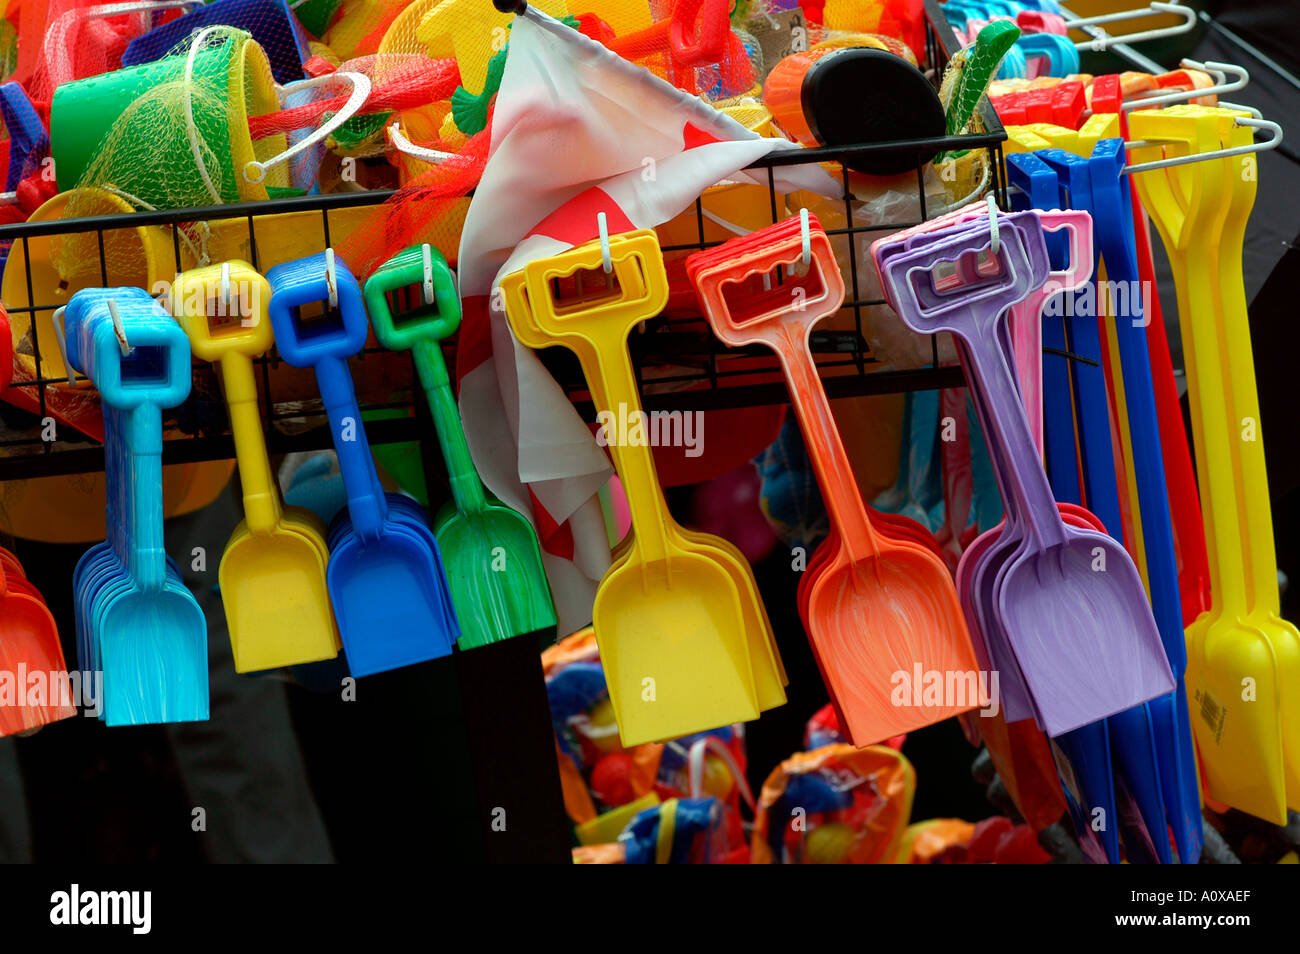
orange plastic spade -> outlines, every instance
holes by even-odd
[[[793,219],[691,256],[686,265],[714,334],[730,346],[761,344],[774,350],[782,366],[834,531],[821,546],[829,554],[808,570],[808,631],[845,728],[856,745],[867,745],[972,709],[979,700],[896,700],[900,674],[909,679],[918,665],[924,673],[975,672],[977,665],[950,575],[941,560],[923,546],[880,534],[872,525],[837,430],[807,342],[813,325],[841,308],[845,288],[828,239],[813,216]]]
[[[6,568],[0,564],[0,670],[9,686],[0,683],[0,736],[27,731],[77,714],[66,685],[66,665],[53,617],[41,598],[21,577],[10,587]]]
[[[6,688],[0,684],[0,736],[26,731],[77,714],[69,696],[65,696],[66,663],[54,620],[40,595],[26,580],[24,570],[14,555],[0,547],[0,672],[11,680],[8,690],[14,693],[14,698],[5,698]],[[0,306],[0,392],[9,386],[13,368],[10,331],[7,313]],[[40,673],[34,685],[29,677]]]

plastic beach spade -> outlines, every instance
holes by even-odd
[[[100,391],[105,407],[106,456],[117,457],[117,516],[108,524],[115,562],[84,583],[83,624],[94,643],[103,673],[103,716],[109,725],[200,720],[208,717],[206,621],[194,597],[182,585],[163,548],[163,502],[161,497],[162,407],[176,407],[188,395],[190,384],[190,348],[183,332],[143,289],[122,288],[75,295],[66,312],[69,361],[89,374]]]
[[[1284,825],[1288,803],[1297,803],[1287,778],[1285,738],[1296,718],[1283,707],[1297,662],[1295,630],[1277,617],[1275,570],[1258,415],[1240,269],[1243,223],[1252,202],[1255,176],[1247,174],[1254,157],[1235,156],[1135,174],[1133,180],[1164,241],[1174,273],[1188,369],[1188,385],[1212,588],[1212,607],[1187,627],[1187,687],[1195,708],[1191,719],[1210,795],[1241,810]],[[1203,152],[1250,142],[1249,129],[1236,129],[1232,113],[1192,106],[1181,106],[1130,116],[1132,138],[1177,143],[1177,154]],[[1162,157],[1159,146],[1134,149],[1134,162]],[[1243,428],[1254,421],[1252,440]],[[1245,699],[1244,685],[1252,686],[1253,695]]]
[[[1058,759],[1068,759],[1060,778],[1073,785],[1077,803],[1106,810],[1107,817],[1114,817],[1116,790],[1131,797],[1122,814],[1134,822],[1125,835],[1132,861],[1147,855],[1166,863],[1173,860],[1164,834],[1167,824],[1161,779],[1176,776],[1177,739],[1170,732],[1170,744],[1164,750],[1156,749],[1153,727],[1158,700],[1154,700],[1057,737]],[[998,573],[1024,542],[1023,528],[1003,526],[989,539],[978,540],[969,548],[958,571],[958,587],[994,657],[993,667],[1002,671],[1004,710],[1009,721],[1032,710],[1032,701],[1017,670],[1010,642],[1001,626],[996,607]],[[1083,212],[1037,212],[1001,218],[1003,228],[1036,221],[1045,230],[1071,221],[1068,259],[1074,263],[1074,273],[1052,272],[1053,280],[1012,308],[1009,323],[999,326],[999,333],[1015,339],[1017,324],[1038,324],[1044,297],[1076,284],[1093,270],[1092,220]],[[1032,360],[1018,368],[1026,401],[1042,399],[1036,347],[1024,353]],[[1032,154],[1015,158],[1028,164],[1034,175],[1028,182],[1032,190],[1043,176],[1051,180],[1050,201],[1058,202],[1062,191],[1053,171]],[[1200,849],[1188,839],[1176,787],[1168,789],[1180,823],[1175,832],[1181,856],[1195,858]],[[1118,826],[1108,826],[1100,835],[1100,846],[1112,862],[1119,862]],[[989,433],[991,425],[967,356],[963,355],[984,432]],[[1006,477],[998,475],[1010,518],[1018,516],[1014,499],[1008,494]],[[1071,810],[1081,836],[1090,836],[1088,818]],[[1112,781],[1112,750],[1115,769],[1122,775],[1124,786],[1117,790]],[[1092,513],[1080,509],[1100,532],[1106,533],[1105,525]],[[1057,503],[1067,524],[1071,522],[1069,505]],[[978,225],[987,234],[989,227],[986,208]],[[985,555],[993,544],[1000,546],[991,559]],[[1008,163],[1013,176],[1024,168]],[[1035,303],[1028,315],[1023,310],[1031,301]],[[1004,352],[1009,359],[1012,350],[1004,345]],[[1110,492],[1115,495],[1112,470]],[[1159,456],[1158,441],[1151,448]]]
[[[966,341],[974,374],[987,401],[994,442],[1007,465],[1008,485],[1025,520],[1023,543],[998,572],[995,585],[997,615],[1009,637],[1045,732],[1054,737],[1173,690],[1174,683],[1138,574],[1125,550],[1107,535],[1065,525],[1048,486],[999,336],[1002,311],[1042,285],[1047,276],[1047,255],[1040,228],[1027,242],[1021,229],[1004,229],[997,254],[992,251],[993,236],[987,230],[963,229],[947,239],[877,261],[897,312],[913,330],[924,332],[950,331]]]
[[[1258,177],[1249,173],[1253,156],[1228,165],[1221,182],[1232,194],[1224,229],[1219,234],[1218,296],[1221,303],[1224,334],[1224,375],[1231,384],[1235,421],[1255,421],[1255,440],[1237,442],[1244,518],[1242,526],[1249,568],[1247,582],[1250,617],[1269,638],[1277,663],[1278,681],[1284,688],[1279,697],[1288,808],[1300,812],[1300,690],[1300,634],[1293,622],[1281,618],[1276,556],[1265,457],[1259,430],[1259,403],[1255,379],[1246,292],[1240,263],[1247,221],[1255,200]],[[1225,139],[1228,146],[1249,145],[1253,140],[1253,129],[1229,123]]]
[[[410,247],[381,266],[366,282],[364,296],[377,339],[389,350],[410,350],[433,416],[454,499],[437,514],[434,531],[445,559],[452,600],[461,626],[460,648],[469,649],[554,626],[556,619],[535,530],[523,515],[488,496],[471,458],[439,342],[455,332],[460,320],[460,307],[452,273],[441,253],[427,245]],[[424,307],[394,318],[387,294],[412,286],[422,288]]]
[[[1004,500],[1007,521],[983,534],[964,551],[957,572],[957,585],[978,651],[983,650],[982,665],[992,658],[992,668],[1001,671],[1002,705],[1008,722],[1033,716],[1032,702],[1013,655],[992,615],[992,588],[998,568],[1013,554],[1019,537],[1007,530],[1007,523],[1016,521],[1015,501],[1006,490],[1000,458],[992,457],[994,476]],[[1015,364],[1013,354],[1022,353],[1037,358],[1039,336],[1033,330],[1040,325],[1042,304],[1052,293],[1050,286],[1032,291],[1029,297],[1011,307],[1009,321],[999,328],[999,340],[1009,364]],[[1081,269],[1091,270],[1091,222],[1081,213],[1047,213],[1056,229],[1067,228],[1073,268],[1052,274],[1056,288],[1073,287],[1081,281]],[[988,229],[988,206],[979,204],[891,236],[889,248],[904,240],[908,249],[942,239],[944,227],[961,224],[968,228]],[[1041,399],[1041,364],[1029,359],[1023,368],[1016,364],[1023,403],[1030,421],[1036,417],[1028,407]],[[982,428],[988,432],[987,415],[979,390],[973,387],[974,406]],[[985,556],[997,544],[1003,545],[1002,555],[993,567]],[[969,377],[969,360],[959,341],[959,349]],[[1016,337],[1029,338],[1033,347],[1022,348]],[[1015,217],[1005,217],[1002,228],[1014,227]],[[975,600],[977,583],[983,598]],[[1043,215],[1037,221],[1046,229]]]
[[[765,618],[761,605],[746,610],[745,602],[756,598],[756,588],[738,583],[737,578],[752,571],[725,546],[701,544],[701,534],[684,535],[667,511],[649,447],[615,444],[609,447],[632,511],[633,538],[623,557],[606,571],[592,612],[610,693],[624,746],[673,737],[757,717],[760,710],[754,666],[773,663],[768,653],[753,659],[746,619]],[[537,260],[502,280],[508,317],[518,339],[531,348],[561,344],[578,354],[597,408],[638,413],[641,403],[625,339],[634,325],[658,314],[668,300],[667,278],[655,233],[643,230],[609,238],[609,272],[602,270],[602,246],[594,241],[554,257]],[[779,671],[767,677],[780,685]]]
[[[24,664],[29,672],[56,673],[67,669],[55,622],[42,597],[26,580],[23,568],[14,555],[0,546],[0,669],[14,674]],[[57,683],[44,705],[27,705],[24,698],[15,705],[0,707],[0,736],[21,732],[76,714],[76,710],[57,694]],[[9,386],[13,365],[8,315],[0,307],[0,391]]]
[[[12,675],[24,667],[28,673],[61,674],[66,667],[54,619],[41,596],[26,581],[18,568],[6,558],[0,561],[0,669]],[[51,679],[45,700],[28,705],[25,684],[17,687],[18,698],[11,704],[0,707],[0,736],[21,732],[76,714],[58,681]]]
[[[331,534],[327,584],[352,674],[362,676],[448,655],[459,633],[437,544],[422,515],[390,514],[390,499],[380,487],[346,360],[363,348],[368,331],[360,286],[344,264],[327,252],[277,266],[266,275],[271,285],[270,315],[280,355],[289,365],[314,368],[331,429],[348,499],[347,513],[339,515],[336,534]],[[302,307],[328,301],[331,305],[320,318],[304,319]]]
[[[728,345],[764,344],[775,352],[782,365],[835,530],[824,545],[830,557],[814,561],[805,572],[817,575],[808,588],[807,613],[811,636],[824,675],[855,744],[864,745],[972,709],[977,700],[961,706],[902,707],[890,704],[894,676],[899,671],[910,674],[918,661],[924,671],[975,671],[976,661],[947,568],[931,551],[914,543],[882,535],[873,527],[854,479],[807,345],[815,322],[839,309],[843,296],[843,282],[824,231],[810,215],[806,232],[797,218],[689,257],[687,267],[712,329]]]
[[[1134,295],[1125,312],[1107,325],[1107,336],[1114,341],[1119,362],[1112,361],[1113,373],[1121,376],[1115,392],[1124,394],[1122,416],[1130,436],[1129,451],[1140,542],[1134,549],[1143,555],[1152,608],[1172,670],[1180,685],[1176,693],[1146,703],[1151,729],[1129,737],[1111,727],[1117,754],[1131,753],[1134,741],[1146,749],[1154,740],[1160,776],[1159,787],[1181,861],[1195,864],[1201,852],[1202,823],[1194,757],[1182,680],[1186,659],[1177,569],[1147,336],[1142,329],[1145,303]],[[1098,141],[1087,160],[1055,150],[1040,153],[1044,161],[1059,178],[1058,195],[1069,195],[1070,203],[1093,214],[1098,244],[1110,281],[1136,288],[1139,275],[1122,139]],[[1152,833],[1164,831],[1165,821],[1154,824],[1154,811],[1142,810]],[[1123,771],[1130,790],[1141,789],[1135,782],[1136,768],[1131,765]],[[1090,481],[1090,496],[1097,496]],[[1116,482],[1111,474],[1110,490]]]
[[[713,548],[721,551],[720,560],[742,592],[740,601],[743,625],[748,637],[750,658],[759,710],[764,711],[785,704],[788,680],[776,643],[772,627],[752,572],[742,552],[732,542],[721,537],[679,526],[676,530],[685,538],[702,549]],[[631,550],[635,537],[634,532],[629,532],[611,552],[611,565],[622,562]]]
[[[108,543],[89,549],[74,572],[79,648],[83,671],[103,671],[102,696],[92,679],[87,698],[110,725],[184,721],[208,717],[206,625],[200,608],[181,582],[178,570],[161,549],[162,526],[160,406],[175,406],[189,389],[189,352],[181,331],[141,288],[88,289],[75,295],[67,310],[66,350],[70,365],[89,374],[100,386],[104,405]],[[147,433],[130,433],[134,418]]]
[[[220,563],[219,578],[237,673],[265,670],[336,657],[338,640],[326,582],[327,549],[323,523],[310,511],[282,506],[270,466],[259,416],[253,359],[269,350],[274,337],[267,311],[270,298],[270,284],[247,263],[234,261],[180,274],[173,286],[173,312],[188,334],[195,356],[219,365],[230,418],[243,493],[245,517],[228,540]]]
[[[83,670],[103,671],[102,696],[94,694],[100,717],[112,725],[204,719],[207,715],[206,623],[196,602],[182,584],[178,569],[161,551],[162,506],[159,471],[146,460],[141,468],[135,454],[145,443],[129,433],[133,415],[160,421],[159,406],[134,408],[118,394],[124,384],[142,391],[150,388],[159,404],[174,405],[188,389],[188,347],[167,358],[168,348],[186,345],[177,325],[140,289],[110,289],[81,292],[68,307],[68,350],[72,366],[83,367],[102,388],[108,501],[106,524],[110,542],[87,552],[74,574]],[[120,327],[114,330],[110,302],[121,303]],[[161,452],[160,440],[150,442],[156,455]],[[117,360],[124,365],[115,375],[111,369]]]

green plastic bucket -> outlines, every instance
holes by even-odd
[[[51,110],[51,145],[59,191],[74,188],[110,138],[127,141],[125,154],[113,161],[114,170],[158,169],[159,176],[135,176],[133,195],[158,207],[172,206],[167,180],[200,182],[201,177],[189,137],[173,128],[184,122],[181,101],[188,56],[175,54],[164,59],[61,85],[55,90]],[[209,173],[224,202],[268,199],[268,189],[289,187],[287,167],[272,166],[263,182],[249,183],[243,174],[246,162],[270,158],[287,147],[283,134],[252,141],[247,117],[277,112],[280,106],[269,63],[261,47],[244,34],[230,34],[221,42],[203,48],[193,57],[191,109],[195,130],[209,149],[204,165],[217,164]],[[159,97],[129,108],[152,90]],[[130,129],[113,129],[129,113]],[[160,123],[171,132],[159,138]],[[95,182],[87,185],[119,185]]]

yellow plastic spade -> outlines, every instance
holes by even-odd
[[[326,584],[327,547],[322,522],[308,510],[283,506],[271,472],[258,411],[257,390],[252,358],[265,353],[274,341],[267,311],[271,290],[266,280],[245,262],[234,261],[181,273],[173,288],[173,313],[184,327],[197,357],[219,364],[228,406],[242,486],[245,516],[226,545],[219,568],[219,578],[237,673],[301,664],[336,657],[340,644]]]
[[[609,448],[628,499],[634,533],[625,555],[606,572],[594,601],[593,620],[611,699],[625,747],[757,718],[760,709],[743,603],[752,591],[736,584],[736,573],[749,573],[748,565],[728,566],[734,559],[724,546],[701,544],[699,534],[685,535],[668,513],[648,446],[615,440]],[[534,261],[502,281],[508,318],[519,340],[530,348],[561,344],[578,354],[597,408],[628,416],[641,414],[639,394],[625,340],[632,327],[662,310],[669,294],[662,256],[654,231],[644,230],[609,238],[609,271],[602,269],[602,246],[595,241],[551,258]]]
[[[741,601],[745,630],[749,637],[749,647],[759,708],[763,711],[782,705],[787,701],[784,687],[788,685],[788,678],[779,654],[771,624],[756,583],[743,554],[734,544],[724,538],[678,526],[679,532],[690,541],[702,547],[714,547],[723,551],[722,561],[744,594]],[[634,534],[630,531],[623,541],[613,548],[611,564],[620,563],[630,552]]]
[[[1231,195],[1228,211],[1218,235],[1216,297],[1219,306],[1218,335],[1223,372],[1230,385],[1228,418],[1231,426],[1239,427],[1239,440],[1234,443],[1234,466],[1238,474],[1237,505],[1241,517],[1246,573],[1248,621],[1266,636],[1276,659],[1287,805],[1294,809],[1300,800],[1300,694],[1293,688],[1300,685],[1300,635],[1294,625],[1280,617],[1271,512],[1241,261],[1246,222],[1253,206],[1257,181],[1255,157],[1246,155],[1219,161],[1222,188]],[[1248,113],[1227,109],[1188,105],[1175,108],[1175,115],[1216,117],[1221,145],[1231,147],[1250,145],[1252,130],[1234,121]],[[1175,192],[1185,207],[1187,195]]]
[[[1188,663],[1186,678],[1191,697],[1193,727],[1210,794],[1221,801],[1275,823],[1285,824],[1286,802],[1277,657],[1266,633],[1250,618],[1238,458],[1241,429],[1231,406],[1232,385],[1225,378],[1224,345],[1220,338],[1219,237],[1228,220],[1233,193],[1225,178],[1239,169],[1240,158],[1230,157],[1135,173],[1132,179],[1164,242],[1175,277],[1193,423],[1193,432],[1213,595],[1212,608],[1187,627]],[[1220,147],[1220,117],[1201,108],[1174,107],[1158,111],[1139,111],[1130,116],[1131,139],[1165,143],[1130,150],[1132,163],[1214,150]]]
[[[1242,264],[1245,227],[1257,193],[1256,158],[1251,154],[1220,161],[1231,200],[1225,224],[1219,235],[1218,299],[1222,306],[1220,326],[1227,362],[1223,370],[1231,385],[1232,419],[1239,423],[1238,460],[1247,576],[1249,619],[1268,636],[1276,659],[1279,687],[1287,806],[1300,811],[1300,634],[1295,625],[1281,617],[1276,558],[1266,466]],[[1254,130],[1231,121],[1234,114],[1215,109],[1222,117],[1223,141],[1228,148],[1251,144]]]

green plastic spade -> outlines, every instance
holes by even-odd
[[[377,339],[387,350],[410,350],[428,401],[449,476],[453,499],[437,513],[434,531],[443,556],[455,611],[461,625],[460,649],[469,649],[554,626],[556,619],[536,533],[526,517],[489,496],[473,464],[439,343],[457,330],[461,315],[454,278],[443,256],[428,245],[408,247],[379,268],[365,283],[364,298]],[[394,317],[388,297],[390,293],[411,294],[424,304]]]

